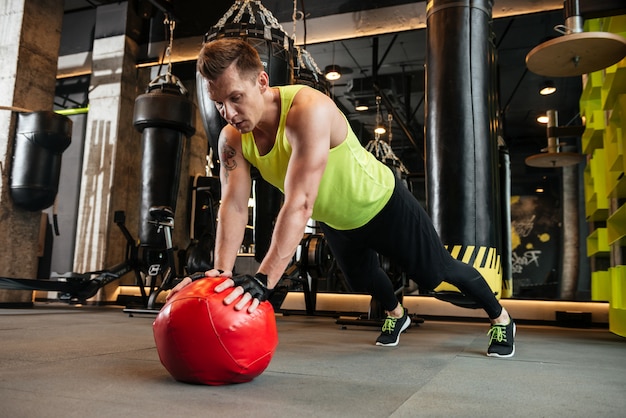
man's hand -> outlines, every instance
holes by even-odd
[[[165,300],[168,301],[177,293],[182,289],[191,283],[196,280],[202,279],[204,277],[232,277],[232,272],[228,271],[229,272],[216,269],[212,269],[203,273],[199,272],[186,277],[179,283],[173,288],[170,291]]]
[[[254,312],[260,303],[268,299],[271,293],[267,286],[267,277],[263,274],[258,273],[254,276],[248,275],[242,275],[236,276],[232,279],[228,279],[215,287],[215,291],[219,293],[231,287],[236,287],[231,293],[224,298],[224,304],[229,305],[235,302],[241,295],[241,299],[233,306],[237,310],[242,310],[250,302],[248,309],[249,314]]]

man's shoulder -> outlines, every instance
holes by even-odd
[[[329,97],[321,92],[309,86],[305,85],[294,85],[290,86],[285,86],[290,88],[295,86],[296,88],[288,90],[292,95],[292,105],[308,104],[314,104],[317,106],[324,106],[325,104],[329,105],[333,104],[332,100],[329,100]]]
[[[304,84],[287,84],[289,85],[285,85],[275,86],[278,88],[282,90],[286,90],[297,91],[301,90],[303,88],[308,88],[308,86]]]
[[[226,124],[222,129],[220,137],[228,142],[235,141],[241,142],[242,134],[235,128],[229,124]]]
[[[296,97],[300,96],[307,95],[308,91],[311,90],[308,86],[300,84],[291,84],[293,85],[288,85],[276,86],[280,91],[281,96],[283,99],[287,99],[292,101],[296,99]]]

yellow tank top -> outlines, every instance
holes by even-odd
[[[392,194],[395,181],[392,171],[377,159],[361,145],[346,119],[348,126],[348,133],[345,140],[339,145],[329,150],[328,162],[322,177],[313,211],[312,218],[339,230],[355,229],[366,224],[385,206]],[[242,149],[245,159],[258,169],[264,179],[284,193],[284,181],[291,152],[291,147],[285,135],[285,126],[287,115],[295,96],[300,89],[309,87],[301,85],[279,86],[281,101],[281,115],[274,146],[266,155],[260,156],[252,133],[242,134]]]

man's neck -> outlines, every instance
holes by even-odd
[[[280,91],[276,88],[269,88],[264,96],[265,104],[264,114],[259,122],[252,132],[256,143],[260,153],[263,155],[270,151],[273,146],[280,119],[281,106],[280,105]]]

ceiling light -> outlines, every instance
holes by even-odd
[[[540,92],[539,90],[540,95],[547,96],[545,95],[550,95],[556,92],[556,86],[555,86],[553,81],[549,80],[548,79],[541,87]]]
[[[547,124],[548,122],[548,116],[546,115],[539,115],[536,120],[538,121],[536,122],[543,124]]]
[[[386,129],[383,125],[379,125],[375,127],[374,132],[377,134],[381,135],[386,133]]]
[[[354,104],[355,106],[355,110],[360,112],[367,111],[369,108],[369,106],[363,103],[362,103],[357,100]]]
[[[330,65],[325,67],[325,71],[324,71],[326,79],[330,81],[334,81],[340,79],[341,75],[340,67],[336,65]]]

